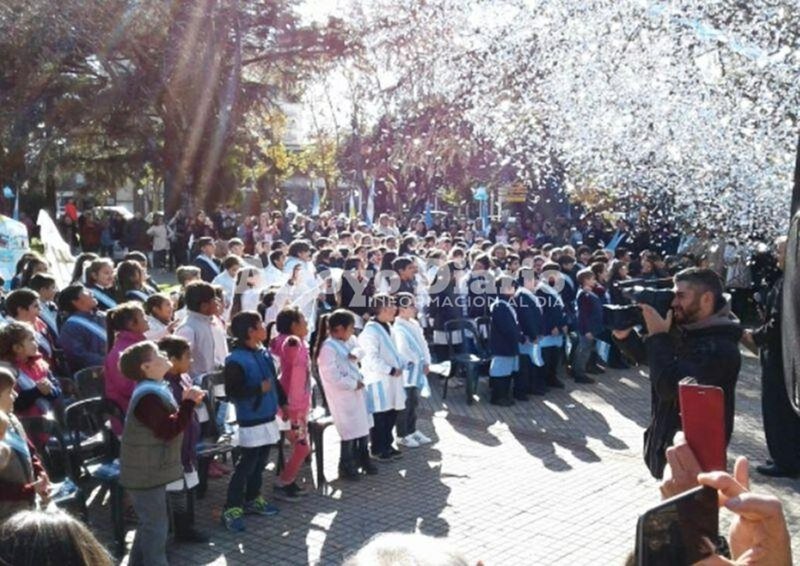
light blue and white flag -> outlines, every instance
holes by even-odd
[[[373,180],[370,186],[367,201],[365,214],[366,216],[366,223],[370,228],[373,224],[374,220],[375,204],[374,202],[375,198],[375,181]]]

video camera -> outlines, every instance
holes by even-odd
[[[618,282],[613,285],[620,290],[622,296],[634,303],[629,305],[603,305],[603,311],[604,325],[611,330],[622,330],[645,324],[639,305],[646,304],[654,308],[662,317],[666,317],[675,296],[672,289],[674,284],[672,277],[654,280],[634,279]]]

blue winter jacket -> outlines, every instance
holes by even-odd
[[[226,358],[224,372],[227,397],[235,404],[237,419],[237,423],[241,426],[253,426],[274,420],[278,409],[278,403],[276,371],[269,352],[265,348],[253,349],[238,345]],[[262,392],[262,383],[269,379],[273,385],[267,393]]]
[[[520,327],[515,319],[512,307],[508,302],[501,300],[496,300],[491,307],[491,318],[490,349],[493,356],[515,356],[519,355],[519,345],[521,337]]]

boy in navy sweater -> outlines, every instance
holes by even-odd
[[[602,303],[599,297],[593,292],[596,282],[596,278],[592,270],[587,268],[580,271],[577,276],[580,287],[577,296],[577,307],[578,313],[577,328],[579,337],[577,350],[575,354],[573,366],[573,376],[576,383],[592,384],[594,380],[586,375],[587,366],[593,349],[595,338],[603,329],[603,322]]]

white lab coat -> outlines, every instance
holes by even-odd
[[[430,393],[427,377],[423,368],[431,364],[431,358],[428,346],[424,336],[422,328],[416,320],[407,320],[396,317],[392,334],[401,357],[411,361],[415,365],[410,369],[404,369],[403,374],[404,387],[417,387],[423,397],[427,397]]]
[[[291,278],[295,266],[300,262],[301,267],[296,287],[299,294],[292,298],[291,304],[297,306],[305,317],[309,328],[309,333],[313,332],[316,322],[317,299],[322,290],[321,282],[317,276],[316,269],[312,262],[308,261],[303,261],[294,257],[288,257],[285,263],[283,271],[287,278]]]
[[[329,337],[321,346],[317,362],[319,372],[326,398],[336,429],[342,440],[351,440],[366,436],[373,425],[373,420],[367,409],[366,389],[356,389],[358,382],[364,380],[356,362],[349,360],[345,352],[355,353],[356,341],[352,337],[347,343]]]
[[[393,368],[404,369],[409,360],[400,355],[391,334],[387,332],[381,324],[371,319],[365,326],[358,338],[358,342],[363,353],[363,357],[361,366],[367,391],[367,402],[369,410],[373,413],[391,410],[404,410],[406,397],[402,375],[394,377],[390,375]]]
[[[223,318],[226,322],[230,320],[230,316],[236,284],[236,277],[231,275],[227,270],[224,270],[212,280],[212,284],[221,286],[223,288],[224,302],[224,311]]]
[[[288,281],[289,277],[283,272],[271,264],[263,269],[263,282],[264,288],[279,287],[283,286]]]
[[[162,338],[168,334],[168,326],[153,316],[147,315],[146,320],[148,321],[149,329],[145,334],[146,339],[157,342]]]

